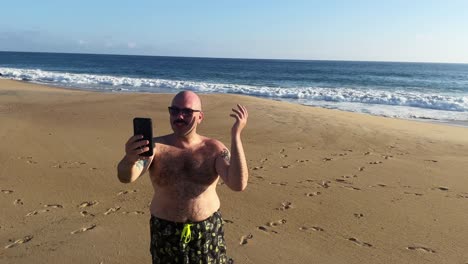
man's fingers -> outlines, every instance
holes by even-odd
[[[136,142],[128,143],[126,145],[126,153],[134,155],[140,154],[142,153],[138,153],[142,148],[147,146],[149,143],[149,141],[147,140],[141,140]]]
[[[149,147],[143,147],[145,148],[140,148],[137,150],[138,154],[141,154],[145,152],[149,151]]]
[[[236,113],[239,117],[242,117],[243,115],[240,110],[234,109],[233,107],[232,111]]]
[[[144,146],[146,146],[150,143],[149,142],[148,140],[141,140],[143,141],[139,141],[134,144],[135,146],[135,148],[140,148]]]
[[[240,106],[242,107],[244,114],[245,117],[248,118],[248,112],[246,107],[241,105]]]
[[[240,113],[241,111],[244,116],[246,112],[246,110],[242,105],[238,104],[237,105],[237,106],[240,111]]]
[[[138,141],[144,138],[144,136],[142,135],[135,135],[131,137],[130,137],[128,141],[127,140],[127,144],[130,144]]]
[[[140,148],[149,144],[149,141],[147,140],[142,140],[140,141],[134,142],[130,144],[127,145],[127,148],[130,149],[135,149]]]
[[[237,114],[230,114],[230,116],[236,118],[237,122],[238,120],[239,122],[240,118]]]
[[[239,114],[242,118],[246,118],[248,117],[248,113],[246,108],[243,106],[239,104],[237,104],[237,108],[239,109],[231,109],[235,112]]]

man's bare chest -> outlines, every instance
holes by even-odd
[[[207,186],[212,184],[217,179],[218,175],[215,168],[215,156],[207,150],[200,150],[196,151],[186,150],[180,150],[162,149],[154,158],[151,168],[152,180],[158,185],[162,187],[180,184],[194,184]]]

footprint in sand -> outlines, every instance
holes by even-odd
[[[12,203],[15,205],[23,205],[23,201],[21,199],[17,199]]]
[[[251,169],[253,170],[260,170],[264,168],[263,166],[257,166],[253,168]]]
[[[304,194],[308,197],[311,197],[316,196],[321,194],[321,192],[310,192],[312,193],[308,193]]]
[[[59,204],[47,204],[45,205],[44,206],[44,207],[51,208],[63,208],[63,206]]]
[[[308,227],[305,226],[298,228],[302,231],[306,231],[310,230],[322,232],[324,231],[324,229],[320,227],[316,226]]]
[[[364,155],[370,155],[372,153],[370,152],[365,152]]]
[[[51,211],[47,209],[42,209],[44,210],[37,210],[27,213],[26,216],[31,216],[44,213]]]
[[[389,159],[394,157],[391,155],[383,155],[381,156],[385,159]]]
[[[325,157],[327,158],[323,158],[322,161],[330,161],[334,159],[331,158]]]
[[[138,211],[128,212],[124,211],[121,213],[127,215],[127,214],[142,215],[146,213],[142,211]]]
[[[279,182],[281,183],[274,182],[270,182],[271,185],[276,185],[285,186],[289,184],[286,182]]]
[[[420,251],[426,253],[436,253],[436,251],[430,248],[425,247],[421,246],[409,246],[405,248],[409,250],[413,250]]]
[[[436,163],[439,161],[435,160],[431,160],[430,159],[426,160],[423,161],[429,162]]]
[[[307,159],[305,160],[296,160],[297,163],[302,163],[309,162],[309,160]]]
[[[318,185],[324,188],[328,188],[331,186],[329,185],[331,182],[327,180],[328,181],[323,181],[320,183]]]
[[[96,224],[93,224],[87,227],[83,227],[77,230],[71,232],[71,234],[76,234],[81,233],[94,229],[96,226]]]
[[[268,221],[267,226],[272,227],[274,227],[288,223],[287,222],[287,220],[283,219],[281,219],[281,220],[269,222]]]
[[[352,183],[344,179],[337,178],[339,179],[335,179],[335,181],[340,183],[347,184],[352,184]]]
[[[405,194],[419,196],[423,196],[423,194],[421,193],[405,192],[403,193]]]
[[[460,198],[468,198],[468,193],[460,193],[462,194],[457,194],[457,196],[455,197]]]
[[[361,213],[354,213],[354,216],[359,219],[365,216]]]
[[[94,217],[95,215],[87,211],[81,211],[80,214],[84,217],[89,216]]]
[[[13,190],[1,190],[2,193],[6,194],[10,194],[14,192]]]
[[[257,226],[257,230],[258,229],[265,232],[271,232],[277,234],[278,234],[278,232],[274,230],[269,230],[268,227],[273,228],[284,224],[288,221],[284,219],[281,219],[281,220],[269,222],[265,225],[267,226]]]
[[[369,164],[376,165],[377,164],[381,164],[384,162],[380,161],[375,161],[367,163]]]
[[[316,180],[309,179],[302,181],[298,181],[297,183],[301,184],[305,182],[307,183],[311,183],[316,182],[314,181]]]
[[[240,245],[245,245],[249,242],[247,241],[253,238],[253,236],[254,235],[250,234],[246,236],[242,236],[240,240]]]
[[[97,201],[85,201],[87,202],[82,202],[79,206],[78,204],[78,208],[82,208],[89,207],[96,205],[100,202]]]
[[[35,161],[34,162],[33,157],[29,156],[25,157],[18,157],[18,159],[25,160],[26,160],[26,163],[31,164],[35,164],[39,163]]]
[[[118,196],[123,195],[129,194],[131,193],[135,193],[138,191],[136,190],[123,190],[125,191],[121,191],[117,193]]]
[[[283,158],[285,158],[289,156],[287,154],[283,154],[285,153],[285,149],[284,148],[278,153],[282,155],[280,156]]]
[[[282,202],[281,205],[281,207],[277,208],[276,209],[276,210],[280,210],[282,211],[287,210],[293,208],[292,203],[287,201],[286,202]]]
[[[355,238],[352,237],[347,239],[350,241],[351,241],[360,246],[369,247],[373,247],[373,245],[369,243],[365,242],[363,242]]]
[[[345,185],[346,186],[342,186],[342,187],[347,189],[354,190],[358,191],[362,189],[353,186]]]
[[[119,211],[121,207],[118,206],[116,207],[109,208],[105,213],[104,211],[104,215],[108,215],[113,213]]]
[[[431,188],[434,190],[448,191],[449,189],[449,188],[442,186],[437,187]]]
[[[360,171],[364,171],[365,167],[359,167],[358,170]]]
[[[292,166],[290,165],[283,165],[279,167],[285,169],[286,169]]]
[[[57,168],[59,169],[64,168],[73,169],[83,167],[81,166],[86,165],[86,162],[74,161],[63,161],[65,162],[60,162],[56,164],[52,165],[52,168]]]
[[[385,184],[377,184],[375,185],[369,185],[369,187],[382,187],[383,188],[388,186]]]
[[[31,216],[40,214],[45,213],[51,211],[48,209],[43,209],[41,210],[35,210],[26,214],[26,216]],[[43,206],[47,208],[55,208],[53,209],[59,208],[63,208],[63,206],[59,204],[47,204]]]
[[[4,247],[6,249],[14,247],[19,245],[22,244],[29,242],[31,239],[32,241],[33,236],[31,235],[27,235],[29,236],[26,236],[21,239],[19,239],[8,245]]]

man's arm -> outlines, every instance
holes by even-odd
[[[229,188],[235,191],[242,191],[246,188],[248,180],[248,169],[242,142],[241,139],[241,133],[247,122],[248,114],[247,109],[241,105],[237,105],[239,109],[233,109],[234,114],[230,115],[236,119],[236,121],[231,131],[231,154],[227,148],[223,147],[216,161],[216,168],[218,173]]]
[[[125,146],[126,155],[123,158],[119,163],[117,167],[117,175],[119,180],[123,183],[131,183],[137,179],[147,171],[152,161],[153,157],[144,157],[139,155],[149,150],[148,141],[141,140],[142,136],[137,135],[131,137],[127,142]]]
[[[147,171],[151,163],[151,159],[142,159],[135,162],[129,161],[125,156],[119,163],[117,167],[119,180],[123,183],[130,183],[136,180],[137,179]]]

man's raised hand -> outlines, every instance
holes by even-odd
[[[233,108],[232,110],[234,113],[230,115],[230,116],[235,118],[236,120],[232,128],[232,136],[239,136],[241,132],[246,125],[247,124],[248,114],[247,109],[243,106],[239,104],[237,104],[237,109]]]

